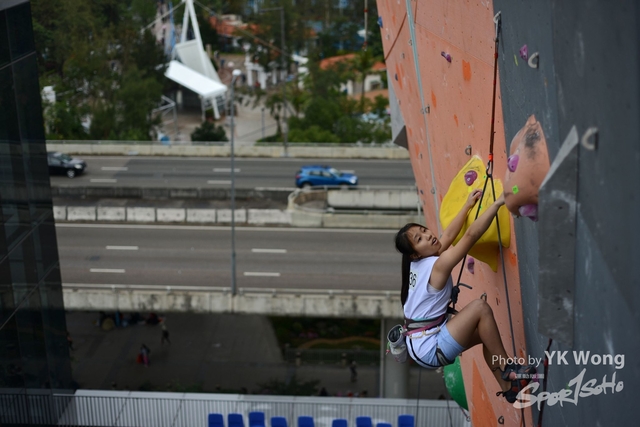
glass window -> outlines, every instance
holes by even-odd
[[[37,62],[35,54],[34,54],[14,63],[14,74],[16,98],[16,105],[21,137],[22,141],[44,141],[44,127],[43,122],[40,90],[39,86]],[[23,146],[23,151],[29,148]]]
[[[9,9],[6,12],[8,31],[12,60],[15,60],[30,53],[35,51],[29,2],[27,2]]]
[[[6,15],[5,11],[0,11],[0,67],[4,66],[10,62],[10,50],[9,46],[7,30]]]
[[[0,114],[0,144],[10,140],[17,141],[20,139],[18,123],[17,122],[17,112],[15,102],[14,82],[13,81],[12,68],[9,66],[0,70],[0,103],[2,114]],[[6,151],[0,146],[0,155]],[[4,169],[4,165],[0,164],[0,169]]]

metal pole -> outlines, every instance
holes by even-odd
[[[265,109],[263,106],[261,110],[262,114],[262,139],[264,143],[265,133],[265,126],[264,119]]]
[[[367,51],[367,40],[368,22],[368,2],[369,1],[365,0],[364,7],[364,39],[363,50]],[[364,86],[364,81],[363,84]]]
[[[285,71],[285,75],[284,80],[282,85],[283,103],[283,111],[284,141],[284,157],[288,157],[288,131],[287,118],[286,95],[286,81],[288,73],[285,69],[286,60],[285,55],[286,55],[285,42],[285,28],[284,7],[281,7],[281,47],[282,51],[281,56],[282,69]]]
[[[232,247],[231,262],[231,292],[232,296],[235,296],[237,292],[236,283],[236,263],[235,240],[235,183],[234,160],[234,134],[235,130],[234,127],[234,90],[236,77],[234,76],[231,82],[231,122],[230,126],[231,134],[230,146],[231,168],[231,243]]]

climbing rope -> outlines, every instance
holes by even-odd
[[[501,31],[501,12],[497,12],[493,19],[495,27],[495,39],[493,85],[492,108],[490,131],[490,142],[489,151],[484,183],[482,192],[483,196],[490,181],[493,201],[496,202],[496,194],[493,176],[494,158],[493,154],[495,134],[495,117],[497,90],[497,75],[499,51],[499,38]],[[504,283],[512,345],[513,356],[516,357],[516,349],[508,286],[500,226],[498,214],[496,212],[496,222],[503,279]],[[459,291],[459,286],[468,286],[460,283],[467,256],[465,254],[459,273],[457,282],[452,293],[452,306],[455,311],[455,305]],[[521,407],[521,421],[522,425],[526,426],[524,415],[524,409]],[[475,219],[478,218],[482,203],[478,203]]]
[[[542,393],[546,393],[547,388],[548,374],[548,370],[549,364],[548,355],[553,341],[550,337],[548,344],[545,354],[544,367],[543,389]],[[537,427],[542,427],[542,421],[545,405],[545,400],[543,400],[540,409],[538,419]]]
[[[491,124],[490,127],[490,142],[487,167],[486,166],[485,179],[482,192],[484,196],[487,187],[488,181],[491,180],[494,201],[496,200],[493,179],[493,153],[495,129],[495,111],[497,87],[498,54],[499,42],[499,37],[501,30],[501,12],[498,12],[493,19],[495,27],[495,34],[494,43],[495,41],[493,84]],[[457,298],[460,291],[459,287],[464,286],[471,289],[468,285],[460,283],[466,261],[467,255],[464,256],[456,284],[453,289],[451,299],[453,312],[455,313],[455,305],[457,302]],[[500,235],[499,222],[496,213],[496,221],[498,224],[498,238],[500,249],[500,253],[502,258],[502,248]],[[481,207],[481,201],[477,208],[474,220],[478,218]],[[504,259],[502,259],[503,263],[503,271],[504,269]],[[505,284],[506,282],[506,272],[505,274]],[[515,345],[514,350],[515,353]]]

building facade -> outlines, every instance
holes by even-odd
[[[0,3],[0,281],[0,393],[4,397],[0,402],[4,416],[18,407],[9,407],[20,395],[49,393],[72,389],[72,381],[56,234],[52,206],[39,83],[29,0],[6,0]],[[31,414],[33,408],[23,408]],[[2,424],[8,421],[0,419]]]

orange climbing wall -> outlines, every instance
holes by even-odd
[[[471,157],[464,150],[471,145],[471,155],[479,155],[486,163],[488,159],[493,85],[494,42],[493,5],[491,1],[453,1],[444,0],[410,1],[410,15],[405,0],[378,0],[378,10],[382,20],[381,32],[390,84],[393,86],[406,127],[411,161],[428,227],[436,230],[439,207],[452,179]],[[510,248],[505,249],[505,263],[511,308],[511,319],[508,312],[506,293],[500,264],[495,274],[486,264],[476,262],[474,275],[465,270],[462,281],[473,286],[473,290],[463,290],[460,299],[461,307],[486,292],[497,321],[508,354],[512,354],[513,342],[518,357],[526,355],[515,238],[512,225]],[[484,361],[481,347],[465,352],[461,359],[473,426],[497,425],[501,415],[505,425],[519,425],[521,414],[503,399],[494,396],[499,387]],[[499,84],[497,90],[495,135],[494,146],[495,176],[501,178],[505,176],[507,159]],[[411,24],[415,34],[415,53],[411,34]],[[527,422],[531,425],[531,414],[526,411]],[[442,56],[442,52],[451,56],[451,62]],[[510,319],[513,323],[514,337],[510,332]],[[422,92],[417,76],[422,79]]]

